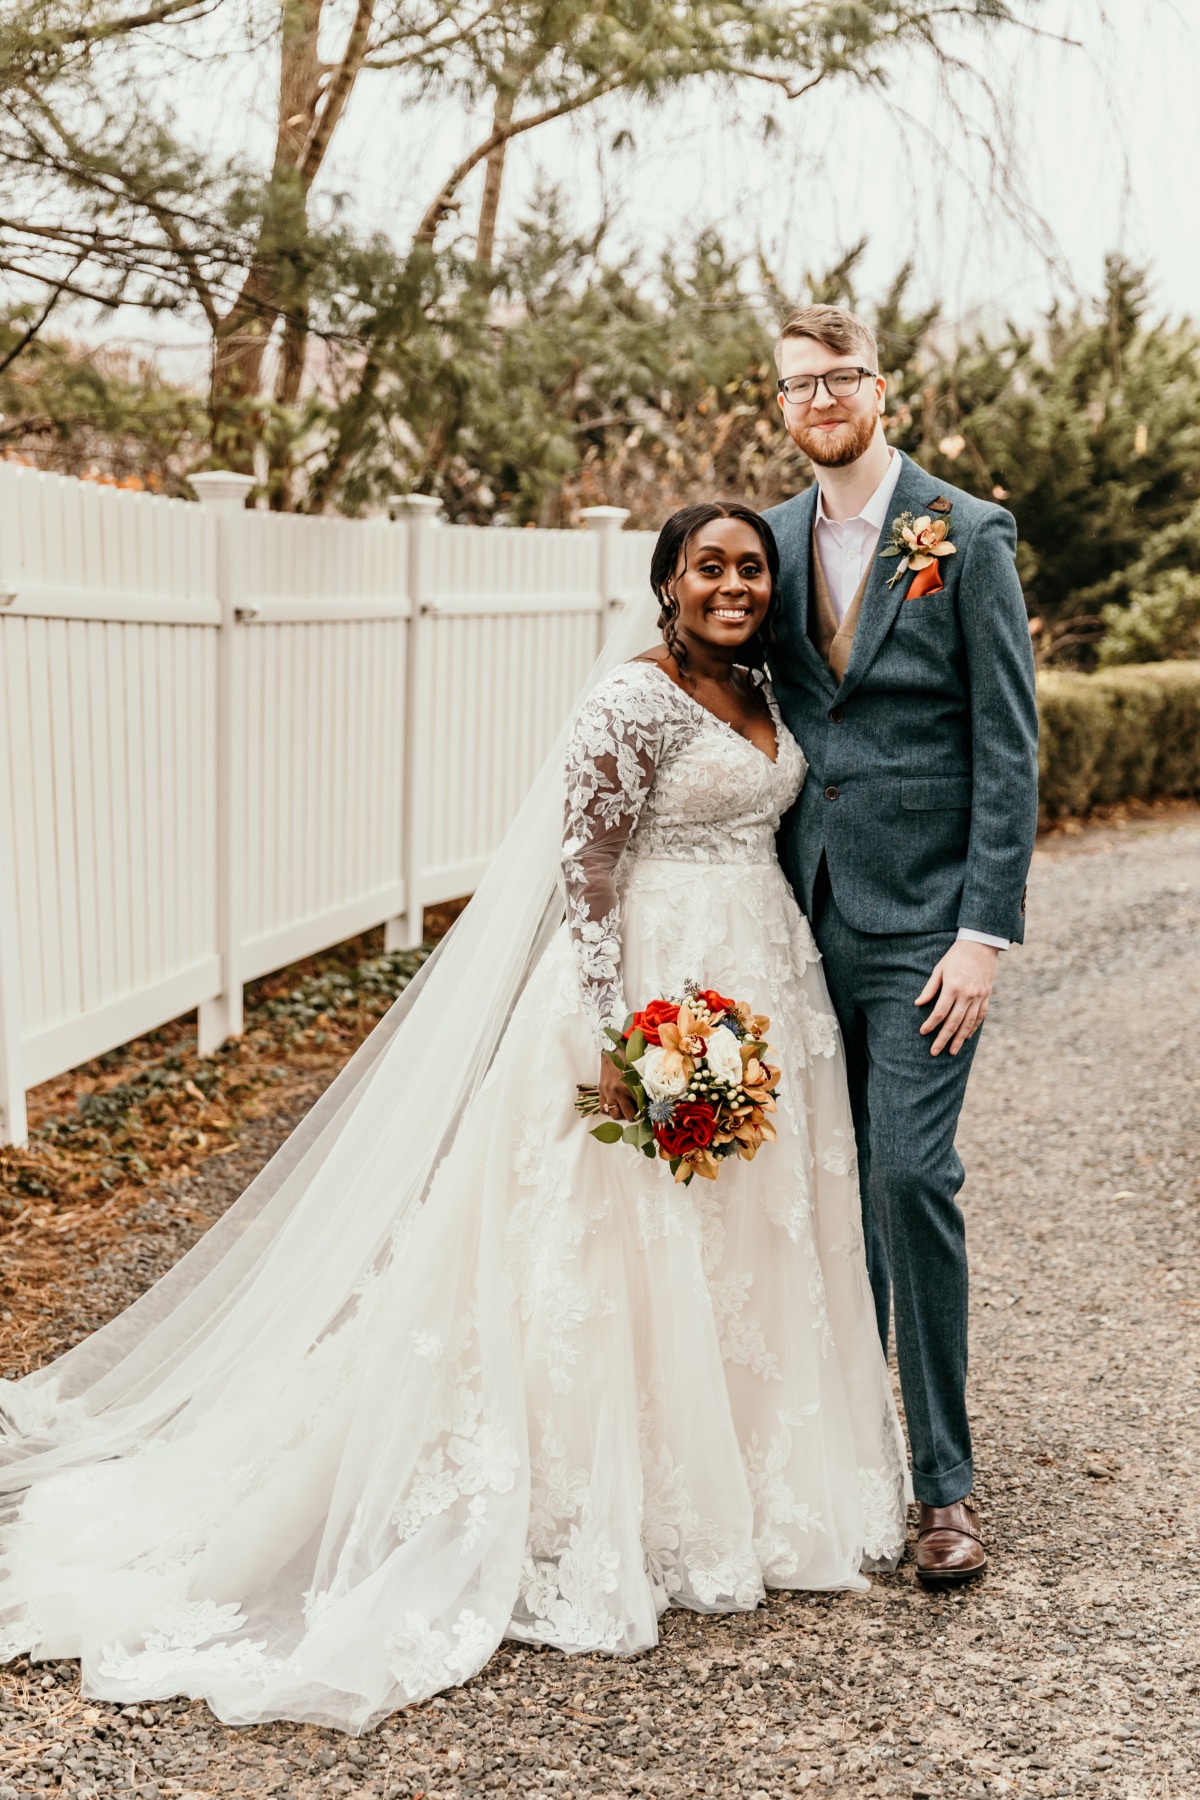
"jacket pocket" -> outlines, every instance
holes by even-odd
[[[931,617],[944,617],[954,609],[954,599],[948,587],[937,587],[932,594],[904,594],[900,609],[896,617],[896,625],[900,625],[901,619],[914,619],[925,612]]]
[[[968,776],[956,777],[907,778],[901,782],[901,809],[918,811],[970,809],[972,801],[972,778]]]

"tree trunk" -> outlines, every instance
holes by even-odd
[[[335,435],[324,462],[314,475],[302,504],[302,511],[320,515],[332,498],[340,481],[363,443],[374,407],[378,388],[384,371],[373,344],[369,343],[360,376],[357,392],[340,408],[340,418]]]
[[[300,302],[289,313],[285,322],[280,352],[280,368],[276,391],[277,401],[286,406],[294,405],[298,399],[305,365],[308,333],[308,311],[306,303]]]
[[[253,263],[236,301],[218,327],[214,339],[211,372],[210,403],[212,453],[222,466],[245,473],[253,473],[253,451],[261,423],[261,410],[252,404],[261,394],[262,363],[275,312],[271,274],[267,265]]]
[[[290,312],[290,345],[285,332],[285,361],[303,363],[305,260],[308,195],[312,178],[302,164],[321,96],[322,66],[318,57],[318,34],[324,0],[283,0],[281,15],[281,57],[275,157],[255,251],[241,291],[215,333],[211,385],[212,452],[228,467],[252,473],[254,446],[262,431],[263,360],[272,331],[281,312]]]
[[[503,137],[490,151],[486,160],[484,189],[477,234],[475,261],[479,267],[490,268],[493,264],[497,223],[508,137]],[[516,86],[504,86],[498,90],[494,109],[493,132],[502,132],[511,122],[515,104]]]

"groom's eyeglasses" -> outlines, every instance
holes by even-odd
[[[843,398],[857,393],[863,379],[876,377],[876,372],[865,368],[848,366],[833,369],[822,375],[782,378],[777,381],[778,390],[790,404],[808,404],[815,396],[819,382],[823,384],[830,398]]]

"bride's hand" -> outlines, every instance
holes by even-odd
[[[637,1111],[636,1102],[614,1064],[604,1055],[598,1085],[601,1114],[612,1119],[633,1120]]]

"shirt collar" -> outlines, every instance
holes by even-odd
[[[818,485],[818,496],[815,523],[836,524],[839,530],[845,524],[861,522],[878,533],[882,531],[900,474],[903,460],[899,452],[892,447],[886,470],[876,489],[854,518],[837,522],[830,520],[824,508],[823,494]]]

